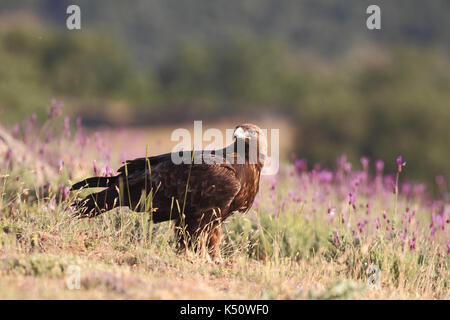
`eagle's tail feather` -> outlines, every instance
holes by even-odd
[[[92,177],[81,181],[72,185],[71,190],[76,190],[84,188],[101,187],[108,187],[110,186],[117,181],[117,177]]]
[[[93,217],[99,215],[116,207],[120,205],[118,189],[114,188],[109,188],[100,192],[91,194],[85,197],[84,199],[75,201],[72,205],[75,207],[76,211],[75,215],[81,218],[89,217]]]

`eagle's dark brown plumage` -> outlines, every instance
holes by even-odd
[[[234,212],[247,212],[251,207],[259,188],[260,176],[267,150],[266,138],[258,126],[251,124],[237,126],[234,133],[235,141],[223,150],[194,152],[193,164],[174,164],[170,153],[152,157],[129,160],[118,171],[118,175],[113,177],[93,177],[74,184],[71,190],[89,187],[104,187],[105,190],[90,195],[76,203],[78,217],[92,217],[119,206],[127,206],[136,211],[152,211],[152,219],[155,223],[175,219],[177,227],[180,247],[204,234],[209,252],[214,255],[217,251],[220,243],[222,222]],[[250,146],[258,146],[255,160],[251,157]],[[204,160],[198,164],[199,157]],[[245,148],[237,147],[244,144]]]

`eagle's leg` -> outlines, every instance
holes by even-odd
[[[222,239],[222,223],[219,221],[212,223],[210,232],[208,233],[207,242],[208,252],[211,257],[211,258],[221,260],[220,248],[220,244]]]
[[[222,222],[218,219],[205,224],[200,224],[193,236],[192,240],[194,244],[194,250],[199,253],[203,257],[214,259],[220,259],[220,244],[222,236]]]
[[[222,236],[222,223],[221,214],[222,212],[220,208],[216,208],[209,211],[203,215],[197,231],[199,234],[199,241],[197,241],[197,245],[198,245],[202,255],[214,259],[220,259],[220,244]]]
[[[195,220],[189,219],[177,219],[175,226],[175,232],[177,244],[176,245],[177,251],[182,252],[192,245],[193,241],[194,232],[197,228],[197,224]]]
[[[221,233],[222,225],[220,215],[218,217],[216,210],[212,210],[200,218],[187,218],[183,221],[181,220],[177,220],[176,225],[177,247],[178,251],[183,251],[188,247],[193,247],[194,251],[203,253],[206,253],[213,258],[220,258],[220,244],[222,236],[222,231]]]

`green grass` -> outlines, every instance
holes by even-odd
[[[235,214],[225,222],[220,258],[214,260],[189,250],[177,253],[172,223],[154,224],[148,221],[151,213],[137,213],[125,208],[115,209],[93,219],[71,219],[69,205],[78,194],[72,193],[65,201],[59,192],[59,184],[68,185],[74,181],[91,175],[91,159],[100,152],[91,145],[83,147],[84,154],[80,156],[76,141],[82,133],[77,131],[76,138],[59,143],[57,138],[47,146],[49,150],[44,156],[39,156],[39,141],[26,144],[16,140],[3,133],[5,144],[0,139],[0,159],[9,164],[0,168],[0,299],[210,299],[448,299],[450,274],[448,222],[431,234],[430,224],[437,209],[422,197],[395,195],[387,188],[380,190],[373,179],[358,185],[355,208],[349,205],[347,195],[352,183],[322,182],[310,173],[298,176],[291,164],[283,164],[277,177],[263,177],[260,190],[253,207],[246,215]],[[69,289],[67,281],[72,279],[74,267],[80,269],[80,289]],[[373,268],[379,269],[379,286],[370,285],[370,281],[376,274],[370,273]],[[64,159],[66,165],[58,174],[54,159]],[[51,183],[50,191],[43,194],[38,190],[47,182]],[[183,210],[178,202],[172,202],[175,215]],[[358,231],[358,222],[368,220],[363,232]],[[448,216],[445,200],[441,199],[444,219]],[[345,179],[352,181],[354,172],[344,172]],[[404,215],[415,211],[411,221],[406,221]],[[379,229],[374,228],[376,219],[381,220]],[[12,156],[7,156],[8,147],[12,147]],[[368,214],[366,206],[369,202],[372,206]],[[410,247],[410,242],[415,237],[415,246]],[[409,230],[402,240],[403,229]]]
[[[245,216],[236,213],[225,225],[221,260],[214,261],[191,252],[180,254],[176,252],[172,225],[168,223],[154,225],[148,223],[148,214],[135,213],[127,209],[114,210],[95,219],[71,219],[65,201],[49,209],[48,201],[26,202],[19,197],[8,206],[3,201],[0,219],[0,298],[89,298],[188,299],[192,298],[243,299],[284,299],[387,298],[416,299],[427,298],[448,299],[449,270],[448,255],[437,252],[439,248],[425,238],[418,242],[416,250],[410,251],[388,232],[371,233],[355,237],[345,225],[340,225],[337,219],[327,223],[325,203],[314,214],[311,205],[289,202],[276,218],[272,211],[263,207],[272,203],[270,191],[262,189],[258,207]],[[69,290],[66,284],[68,277],[67,271],[70,266],[79,266],[81,271],[80,290]],[[381,270],[380,289],[371,288],[368,283],[367,267],[373,263]],[[282,197],[285,192],[281,183],[275,197]],[[338,230],[339,244],[333,242],[333,230]],[[399,222],[391,216],[394,224]],[[400,201],[399,208],[406,204]]]

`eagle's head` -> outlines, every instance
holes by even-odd
[[[267,139],[265,135],[261,129],[256,125],[248,123],[236,126],[233,136],[237,140],[235,141],[239,142],[239,140],[244,141],[246,145],[250,147],[248,156],[252,157],[252,148],[258,151],[253,154],[258,155],[257,162],[263,164],[267,156]]]

